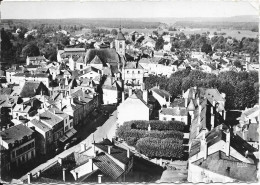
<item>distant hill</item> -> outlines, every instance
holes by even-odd
[[[180,21],[187,21],[210,22],[248,22],[259,22],[259,17],[256,15],[243,15],[241,16],[223,17],[187,17],[179,18],[175,17],[155,18],[138,18],[137,20],[145,21],[149,22],[151,21],[160,22],[168,24],[173,24]]]
[[[192,27],[196,28],[207,27],[227,28],[236,29],[251,29],[258,26],[259,19],[258,16],[250,15],[242,15],[244,16],[222,17],[218,18],[214,17],[188,17],[178,18],[174,17],[158,18],[126,18],[122,19],[118,18],[85,18],[63,19],[3,19],[2,22],[10,25],[14,24],[18,26],[23,25],[27,27],[32,27],[35,25],[45,24],[50,25],[63,25],[72,26],[76,25],[90,28],[93,27],[97,27],[118,28],[121,23],[124,28],[135,29],[145,29],[143,28],[151,29],[155,29],[162,26],[165,27],[169,26]]]

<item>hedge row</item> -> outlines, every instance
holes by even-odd
[[[137,141],[136,147],[138,151],[145,155],[149,157],[162,157],[177,158],[181,158],[183,155],[183,148],[182,144],[178,143],[176,143],[174,139],[170,138],[164,139],[155,138],[147,137],[146,138],[142,138]]]
[[[123,123],[127,125],[133,129],[147,130],[150,124],[151,130],[161,130],[159,131],[166,130],[170,130],[183,131],[185,127],[185,123],[184,122],[176,121],[168,121],[152,120],[148,121],[140,120],[134,120],[132,121]]]
[[[137,140],[141,138],[150,137],[161,139],[170,138],[175,139],[177,143],[182,143],[183,137],[184,134],[182,132],[173,130],[168,131],[164,131],[152,130],[151,131],[145,130],[132,129],[128,129],[124,126],[122,126],[118,128],[117,132],[117,136],[127,142],[130,142],[128,145],[135,146],[132,144],[130,144],[131,143],[135,143]],[[129,138],[135,138],[136,140],[135,142],[131,139]],[[129,139],[132,141],[128,141]]]

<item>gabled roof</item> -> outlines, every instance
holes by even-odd
[[[108,155],[110,155],[119,161],[124,164],[127,164],[130,160],[130,159],[133,155],[134,154],[130,152],[130,158],[127,157],[127,150],[124,149],[117,146],[113,145],[111,141],[107,139],[104,139],[104,141],[98,143],[94,143],[96,144],[94,145],[100,149]],[[109,146],[111,147],[110,152],[111,150],[110,154],[107,154],[108,152],[108,146]]]
[[[161,114],[175,116],[188,116],[188,112],[187,112],[186,108],[175,107],[173,108],[162,108],[160,112]]]
[[[253,182],[257,182],[257,166],[253,164],[250,164],[244,163],[231,156],[226,156],[226,154],[225,153],[221,151],[217,151],[212,154],[209,155],[206,160],[202,159],[199,160],[192,163],[204,169],[206,169],[215,173],[223,175],[229,177],[233,179],[237,179],[239,181]]]
[[[118,165],[109,157],[104,153],[100,153],[93,159],[93,163],[105,174],[111,177],[115,180],[119,178],[124,172],[124,170]]]
[[[126,69],[143,69],[143,68],[139,63],[135,62],[127,62],[125,66],[123,67]]]
[[[36,95],[36,92],[40,86],[44,86],[45,85],[41,82],[35,81],[26,81],[23,87],[22,88],[20,95],[22,97],[32,97]]]
[[[157,87],[154,87],[150,90],[153,91],[163,98],[165,97],[167,100],[170,96],[171,98],[171,94],[168,92],[162,89],[158,89]]]
[[[88,49],[86,53],[85,62],[86,64],[90,63],[97,55],[99,57],[103,64],[108,63],[120,63],[120,59],[118,54],[117,53],[115,49],[105,48],[107,49]]]
[[[96,55],[92,60],[90,63],[91,64],[103,64],[99,57]]]
[[[51,128],[45,124],[40,121],[36,119],[34,119],[30,121],[33,125],[44,132],[47,132],[51,130]]]
[[[122,32],[121,33],[121,29],[119,29],[119,31],[117,35],[116,40],[126,40]]]

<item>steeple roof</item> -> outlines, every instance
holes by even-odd
[[[120,26],[119,31],[117,35],[116,40],[126,40],[122,32],[121,33],[121,28]]]

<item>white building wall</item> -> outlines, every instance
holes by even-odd
[[[134,120],[149,120],[149,108],[140,101],[140,102],[133,103],[131,104],[129,103],[125,104],[124,102],[119,105],[117,109],[118,113],[118,122],[121,126],[124,122]],[[125,101],[127,101],[126,99]]]
[[[233,179],[229,177],[212,172],[208,170],[202,168],[198,166],[193,164],[189,164],[188,177],[188,182],[196,183],[200,183],[202,182],[206,183],[217,182],[227,183],[228,182],[235,182],[235,179]]]

